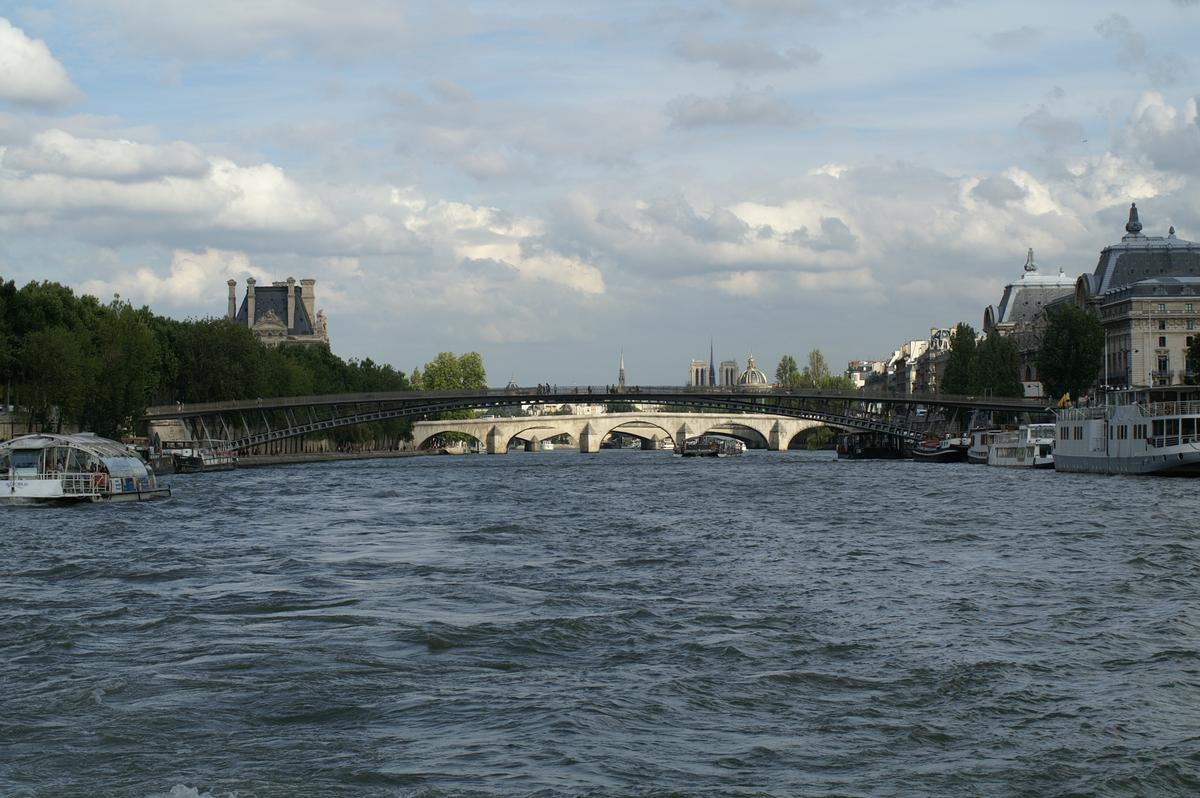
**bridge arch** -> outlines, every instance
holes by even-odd
[[[759,449],[770,449],[769,435],[753,425],[742,423],[729,423],[727,424],[715,424],[702,431],[699,435],[717,435],[734,438],[743,442],[748,448]]]
[[[564,435],[571,439],[572,444],[578,444],[578,431],[574,425],[540,423],[531,425],[511,434],[503,442],[504,448],[509,448],[514,440],[524,441],[528,444],[535,438],[541,442]]]
[[[615,432],[631,435],[645,441],[652,440],[657,434],[660,439],[672,438],[672,434],[666,427],[645,417],[649,414],[639,414],[639,418],[632,418],[620,419],[619,415],[614,414],[616,423],[594,425],[601,440]]]

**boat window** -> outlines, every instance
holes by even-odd
[[[11,463],[14,470],[28,471],[36,472],[40,465],[41,459],[41,450],[14,450],[11,455]]]

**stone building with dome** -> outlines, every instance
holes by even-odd
[[[259,341],[265,345],[274,347],[283,344],[318,344],[329,345],[327,323],[324,312],[315,308],[315,280],[307,278],[298,282],[290,277],[285,281],[276,281],[270,286],[258,287],[254,278],[247,278],[246,293],[239,309],[237,305],[236,282],[231,279],[227,282],[228,290],[227,318],[248,327]]]
[[[1133,203],[1121,242],[1103,248],[1094,272],[1078,277],[1071,300],[1100,319],[1105,333],[1105,361],[1099,382],[1111,386],[1160,386],[1190,383],[1196,378],[1187,368],[1186,355],[1200,320],[1200,243],[1178,238],[1172,225],[1165,236],[1145,236],[1137,208]]]
[[[1036,359],[1047,321],[1046,308],[1061,300],[1071,297],[1075,291],[1076,279],[1066,275],[1060,268],[1057,274],[1047,274],[1040,272],[1030,247],[1021,277],[1006,285],[998,307],[990,305],[985,309],[982,332],[985,336],[995,332],[1012,340],[1021,360],[1021,379],[1026,382],[1037,382]]]
[[[718,369],[715,363],[714,349],[710,342],[710,356],[708,362],[698,359],[692,360],[689,369],[688,385],[692,387],[756,387],[765,388],[770,387],[771,383],[766,374],[756,367],[754,357],[749,355],[747,367],[744,371],[736,360],[722,360]]]
[[[766,374],[756,367],[755,359],[753,355],[749,355],[747,367],[737,379],[737,386],[745,388],[756,388],[765,389],[771,387],[771,383]]]

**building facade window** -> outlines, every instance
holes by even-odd
[[[1167,324],[1165,320],[1158,320],[1158,327],[1159,331],[1167,329]]]
[[[1166,307],[1165,303],[1159,303],[1158,302],[1157,307],[1158,312],[1166,312]]]
[[[1167,340],[1165,336],[1160,336],[1158,339],[1158,346],[1161,348],[1165,348],[1167,345]]]
[[[1185,312],[1189,313],[1193,312],[1193,303],[1185,303]]]

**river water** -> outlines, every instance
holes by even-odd
[[[658,452],[602,451],[340,462],[175,477],[173,499],[144,505],[0,509],[0,795],[9,796],[766,796],[1180,796],[1200,794],[1200,502],[1194,481],[1061,474],[904,462],[839,462],[821,453],[753,451],[740,458],[689,461]]]

